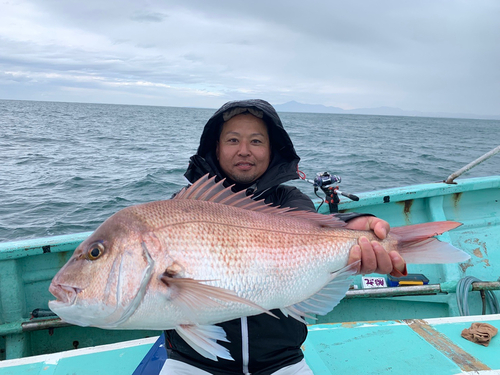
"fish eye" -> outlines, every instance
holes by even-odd
[[[95,243],[90,246],[88,252],[88,259],[92,260],[96,260],[97,259],[103,254],[104,250],[104,246],[102,243],[98,242],[99,243]]]

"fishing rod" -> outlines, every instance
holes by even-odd
[[[322,200],[321,204],[318,207],[318,211],[324,202],[327,202],[329,207],[330,213],[338,213],[338,205],[340,202],[339,194],[348,198],[354,201],[359,201],[359,197],[353,194],[343,192],[339,190],[339,186],[330,186],[333,184],[341,184],[341,177],[337,175],[332,175],[327,172],[319,172],[313,180],[309,180],[304,178],[304,180],[314,185],[314,192],[316,196]],[[320,188],[325,195],[325,199],[321,198],[317,193]]]

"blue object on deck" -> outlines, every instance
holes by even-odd
[[[410,274],[400,277],[395,277],[387,274],[387,287],[393,287],[413,285],[429,285],[429,279],[425,275],[421,274]]]
[[[163,367],[164,363],[167,358],[167,353],[165,347],[165,338],[164,333],[162,333],[135,370],[132,375],[158,375]]]

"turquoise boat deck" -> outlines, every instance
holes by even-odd
[[[470,327],[472,322],[487,322],[500,330],[500,314],[485,316],[476,316],[417,320],[322,324],[309,326],[309,335],[303,346],[306,361],[315,375],[350,374],[376,375],[381,374],[484,374],[500,374],[500,336],[495,336],[487,347],[473,343],[461,337],[462,330]],[[83,375],[87,374],[97,375],[132,374],[143,358],[154,344],[157,338],[149,338],[101,346],[0,362],[0,375],[64,375],[68,374]]]
[[[310,326],[308,338],[303,346],[306,359],[314,374],[362,374],[366,375],[391,374],[441,374],[483,373],[500,374],[500,338],[495,336],[487,347],[469,341],[461,337],[462,330],[470,327],[472,322],[482,322],[490,324],[500,330],[500,314],[486,316],[477,316],[415,320],[322,324]]]

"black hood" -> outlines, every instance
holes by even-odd
[[[190,158],[190,162],[187,170],[185,176],[190,182],[194,182],[207,173],[214,175],[221,179],[226,177],[220,169],[215,154],[216,145],[218,140],[220,127],[223,125],[223,113],[234,108],[255,108],[263,112],[263,119],[267,126],[271,144],[272,152],[272,158],[269,166],[267,170],[252,186],[252,193],[258,194],[287,181],[298,178],[297,166],[300,159],[296,153],[290,137],[283,127],[281,120],[272,105],[265,101],[260,99],[252,99],[250,100],[234,101],[228,102],[219,109],[214,114],[208,121],[205,126],[201,136],[200,143],[197,153]]]

